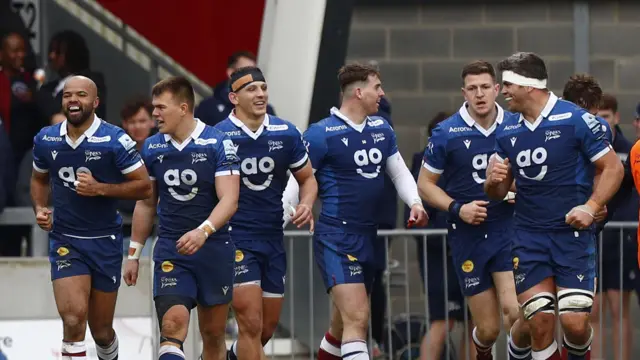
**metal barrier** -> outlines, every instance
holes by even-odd
[[[390,359],[410,359],[419,357],[419,347],[423,337],[430,329],[428,297],[423,295],[416,301],[416,286],[421,291],[428,289],[430,281],[442,281],[445,308],[444,313],[444,324],[448,324],[450,307],[449,286],[459,286],[457,282],[450,283],[446,280],[449,275],[446,241],[446,230],[386,230],[378,232],[379,236],[384,237],[387,259],[391,262],[403,265],[385,271],[383,281],[386,300],[386,309],[385,330],[381,339],[377,339],[386,353],[384,357]],[[312,344],[317,344],[326,330],[317,331],[315,311],[297,311],[298,307],[305,309],[317,309],[327,304],[331,308],[330,300],[326,294],[314,294],[311,286],[307,305],[296,300],[295,279],[299,277],[313,283],[317,271],[315,261],[308,261],[308,274],[290,270],[297,268],[295,256],[288,256],[287,292],[288,306],[283,311],[283,318],[288,318],[284,326],[288,331],[292,344],[297,339],[304,343],[312,345],[293,351],[288,355],[291,359],[302,358],[314,359],[317,347]],[[428,356],[421,358],[430,360],[451,359],[473,359],[468,350],[473,347],[470,337],[465,335],[464,329],[471,329],[466,300],[463,304],[463,331],[451,331],[447,325],[445,340],[442,344],[441,355],[437,357]],[[444,260],[441,274],[436,279],[429,272],[427,245],[439,241],[442,249],[440,255]],[[608,230],[615,229],[619,231],[620,247],[620,266],[618,270],[620,277],[620,289],[622,285],[624,255],[623,237],[625,229],[636,229],[639,224],[632,222],[612,222],[607,225]],[[187,359],[196,359],[201,350],[201,344],[196,317],[194,313],[189,333],[191,338],[186,349]],[[293,253],[294,243],[305,241],[310,242],[310,235],[304,231],[286,231],[285,236],[285,245],[289,254]],[[494,347],[494,358],[507,360],[508,356],[505,333],[503,331],[499,340]],[[418,261],[417,256],[422,256],[425,260],[423,265],[424,279],[418,287],[419,270],[413,263]],[[602,250],[599,251],[600,277],[606,272],[615,270],[603,269]],[[301,318],[298,314],[303,314],[306,329],[300,327],[295,320]],[[600,321],[600,343],[604,345],[603,321]],[[374,343],[371,322],[369,332],[369,346]],[[460,353],[460,348],[455,346],[458,342],[454,338],[467,350],[464,355]],[[417,241],[422,243],[422,253],[416,253]],[[426,354],[433,354],[435,349],[425,346]],[[603,305],[600,301],[600,318],[604,320]],[[621,352],[623,345],[621,336],[617,345]],[[623,333],[622,322],[619,318],[619,334]],[[603,235],[599,239],[599,249],[603,248]],[[558,342],[562,343],[561,331],[558,331]],[[399,300],[402,304],[396,307],[393,300]],[[604,358],[613,358],[603,351]],[[311,247],[309,247],[309,257],[313,258]],[[602,282],[599,282],[600,293],[602,293]],[[598,358],[598,354],[593,353],[593,359]],[[623,306],[621,297],[619,307]],[[402,344],[403,336],[407,342]],[[272,348],[269,353],[275,353]],[[372,355],[374,349],[369,349]],[[561,329],[558,322],[557,329]]]
[[[387,303],[384,311],[387,315],[384,324],[386,329],[378,340],[388,359],[415,357],[423,334],[422,323],[433,325],[429,314],[428,297],[422,293],[436,280],[442,288],[445,306],[449,306],[449,288],[459,283],[445,281],[449,275],[445,242],[446,230],[390,230],[378,232],[384,239],[389,267],[383,274],[383,285]],[[264,349],[273,358],[314,358],[320,341],[328,324],[331,304],[321,284],[313,257],[310,237],[307,231],[285,232],[285,243],[288,254],[287,292],[279,332],[289,339],[275,339]],[[33,259],[19,258],[0,258],[0,270],[6,275],[0,278],[0,288],[12,289],[12,296],[1,299],[0,320],[28,320],[57,319],[48,276],[50,265],[42,255]],[[150,293],[153,281],[141,281],[137,288],[121,288],[117,312],[118,317],[144,317],[153,321],[148,334],[154,335],[153,348],[157,347],[159,335]],[[636,222],[611,222],[606,228],[618,232],[618,238],[599,239],[599,248],[617,252],[620,260],[618,269],[610,269],[599,250],[600,278],[612,271],[618,272],[621,289],[625,268],[625,254],[630,251],[626,244],[635,239],[624,239],[626,235],[635,236]],[[614,346],[620,353],[625,345],[621,338],[614,343],[609,334],[604,314],[605,306],[601,303],[597,306],[601,321],[595,326],[603,351],[600,357],[594,348],[593,358],[614,358],[612,352]],[[459,327],[451,331],[446,328],[442,352],[447,359],[471,359],[471,356],[460,356],[459,342],[469,349],[472,344]],[[36,228],[32,210],[27,208],[7,208],[0,216],[0,225],[28,225]],[[196,359],[202,348],[195,311],[186,347],[187,359]],[[507,349],[503,332],[495,347],[495,359],[506,359]],[[31,233],[43,234],[43,238],[32,238],[34,249],[47,247],[46,234],[38,229]],[[438,257],[445,260],[436,275],[429,261]],[[630,304],[632,324],[640,322],[638,307]],[[426,274],[424,281],[420,280],[418,257],[426,258],[423,268]],[[621,311],[616,322],[617,333],[624,333]],[[441,246],[439,256],[427,249],[427,244]],[[631,353],[640,353],[640,344],[634,341]],[[412,339],[413,347],[407,347],[402,337]],[[145,270],[152,274],[153,266],[150,260]],[[471,321],[466,315],[461,323],[467,326]],[[621,298],[617,305],[621,309],[627,301]],[[444,312],[445,325],[449,320],[448,308]],[[369,336],[371,345],[374,336],[370,327]],[[427,346],[426,353],[432,353],[434,349]],[[603,283],[598,281],[598,289],[603,290]],[[423,247],[421,253],[416,250],[420,243]],[[302,258],[300,248],[308,255]],[[429,360],[441,360],[429,356]]]

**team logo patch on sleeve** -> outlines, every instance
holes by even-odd
[[[132,140],[130,136],[126,134],[123,134],[118,140],[122,145],[125,149],[125,150],[129,150],[136,146],[136,142],[133,140]]]

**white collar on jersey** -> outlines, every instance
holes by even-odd
[[[486,137],[490,136],[494,132],[498,125],[502,123],[504,116],[504,110],[496,102],[497,115],[495,121],[489,129],[486,129],[481,126],[473,119],[469,113],[467,108],[468,102],[465,101],[459,110],[460,115],[468,126],[473,128],[474,127]]]
[[[91,138],[96,132],[100,126],[102,120],[98,116],[94,114],[94,118],[92,123],[90,126],[75,142],[67,136],[67,122],[66,118],[61,124],[60,131],[60,136],[64,137],[68,145],[74,149],[75,149],[83,142],[85,138]]]
[[[335,116],[342,120],[343,121],[348,125],[358,132],[362,133],[366,125],[366,123],[371,119],[367,116],[365,119],[361,124],[357,124],[351,120],[345,115],[341,113],[339,109],[333,106],[330,110],[330,114]]]
[[[198,139],[202,133],[205,128],[205,123],[198,119],[199,118],[194,118],[196,122],[196,126],[192,132],[182,143],[178,143],[170,134],[164,134],[164,138],[166,142],[171,141],[175,148],[181,151],[190,143],[192,139]]]
[[[239,119],[235,115],[235,110],[232,110],[228,117],[234,125],[240,128],[250,137],[255,140],[259,138],[264,129],[270,125],[269,116],[268,114],[265,114],[263,122],[256,132],[254,132],[250,129]]]
[[[525,119],[521,113],[518,122],[524,122],[525,125],[529,130],[534,131],[540,124],[544,118],[548,117],[550,113],[558,101],[558,97],[554,93],[550,91],[549,94],[549,98],[546,104],[541,113],[535,121],[534,123],[531,123]]]

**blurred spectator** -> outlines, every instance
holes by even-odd
[[[95,113],[102,119],[107,120],[106,113],[107,92],[104,77],[101,73],[90,70],[90,55],[89,50],[83,37],[79,34],[71,30],[64,30],[54,35],[49,44],[49,68],[57,75],[56,79],[49,81],[42,85],[38,94],[38,103],[47,121],[54,122],[58,122],[65,117],[61,112],[62,96],[62,92],[65,83],[68,78],[75,75],[81,75],[90,78],[95,82],[98,89],[99,105]]]
[[[603,229],[602,234],[602,243],[599,247],[602,259],[602,267],[599,272],[597,292],[601,286],[604,294],[598,293],[594,300],[591,320],[594,331],[594,341],[592,349],[594,355],[598,355],[603,348],[599,336],[600,323],[605,315],[599,313],[600,305],[598,301],[602,301],[603,311],[609,310],[611,314],[614,350],[614,359],[630,360],[632,332],[630,321],[630,299],[632,291],[640,292],[640,279],[638,271],[637,250],[637,229]],[[606,120],[611,128],[613,139],[612,148],[624,162],[633,145],[625,137],[619,125],[620,118],[617,99],[612,95],[604,94],[597,114]],[[640,199],[636,191],[632,191],[630,195],[621,190],[609,204],[609,214],[608,219],[614,221],[627,221],[636,222],[638,218],[638,206]],[[619,355],[620,327],[620,319],[622,319],[623,336],[623,356]],[[622,309],[619,307],[622,296]],[[622,278],[620,272],[622,266]]]
[[[133,140],[136,141],[138,151],[140,151],[146,139],[155,132],[155,123],[152,117],[153,107],[149,98],[144,96],[134,96],[127,100],[123,106],[120,112],[122,127]],[[136,200],[128,200],[122,199],[118,201],[118,210],[124,215],[132,216],[136,204]],[[123,253],[128,251],[131,232],[131,225],[123,225],[123,232],[124,240],[123,245]],[[148,255],[151,247],[146,247],[143,251],[144,256]]]
[[[213,126],[227,118],[233,108],[233,104],[230,101],[228,96],[229,92],[229,84],[228,79],[217,84],[213,89],[213,95],[202,100],[195,110],[194,116],[209,125]],[[244,67],[257,65],[255,55],[247,51],[240,51],[231,55],[228,60],[227,71],[228,78],[236,69]],[[271,115],[276,115],[273,108],[269,103],[267,106],[267,113]]]
[[[138,151],[140,151],[145,140],[154,133],[155,126],[155,122],[152,118],[153,106],[150,99],[145,96],[134,96],[125,102],[120,113],[120,117],[122,122],[122,127],[133,140],[136,141]]]
[[[383,276],[388,264],[385,237],[377,237],[374,241],[374,252],[376,268],[370,296],[371,308],[371,332],[374,343],[372,346],[373,350],[371,355],[375,358],[381,354],[379,345],[385,341],[384,334],[384,330],[386,307],[386,293],[383,281]],[[397,216],[397,192],[391,178],[385,174],[385,179],[383,191],[377,206],[377,219],[378,229],[385,230],[396,228]],[[384,117],[392,128],[393,124],[391,118],[391,105],[386,97],[382,97],[379,106],[379,110],[376,116]]]
[[[10,0],[0,0],[0,38],[4,38],[8,33],[16,33],[26,40],[26,53],[24,66],[27,72],[33,72],[36,66],[36,60],[34,51],[29,40],[29,32],[20,15],[16,12],[14,10]]]
[[[425,269],[427,274],[426,285],[426,291],[428,300],[428,318],[430,322],[427,333],[423,338],[420,350],[420,359],[442,359],[445,352],[445,345],[449,339],[448,334],[453,328],[456,322],[464,323],[464,299],[462,295],[448,246],[441,235],[424,236],[417,236],[417,255],[422,283],[425,284]],[[422,202],[429,215],[429,222],[425,229],[447,229],[448,213],[439,211]],[[411,168],[412,173],[417,181],[422,166],[424,151],[414,153]],[[429,138],[434,128],[441,122],[452,115],[446,112],[438,112],[430,122],[427,129]],[[466,331],[469,337],[465,340],[464,335],[460,341],[460,358],[465,358],[466,342],[473,344],[471,337],[472,326],[470,314],[468,314],[469,326]],[[446,188],[446,174],[442,174],[437,185],[441,188]],[[470,346],[470,358],[475,358],[475,348]],[[405,221],[409,219],[409,208],[405,206]],[[442,283],[445,279],[447,283],[447,293]],[[446,279],[444,273],[445,266],[447,273]],[[447,325],[446,321],[447,315],[449,320]]]
[[[136,146],[139,151],[147,138],[154,132],[155,124],[152,118],[153,107],[149,98],[142,96],[134,96],[126,101],[121,110],[120,115],[121,115],[122,127],[133,140],[136,141]],[[119,211],[127,215],[132,215],[136,202],[135,200],[119,200],[118,207]],[[125,236],[129,236],[130,232],[130,226],[125,226]]]
[[[4,129],[8,135],[12,146],[14,157],[13,163],[16,167],[24,156],[33,146],[33,138],[44,125],[35,101],[36,83],[32,75],[24,70],[25,50],[25,40],[19,33],[10,32],[1,39],[0,60],[0,114],[4,120],[3,124]]]

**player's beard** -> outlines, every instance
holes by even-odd
[[[67,120],[71,125],[75,126],[79,126],[83,124],[91,118],[93,114],[93,109],[88,109],[81,105],[79,105],[81,111],[71,114],[68,109],[64,109],[64,114]]]

